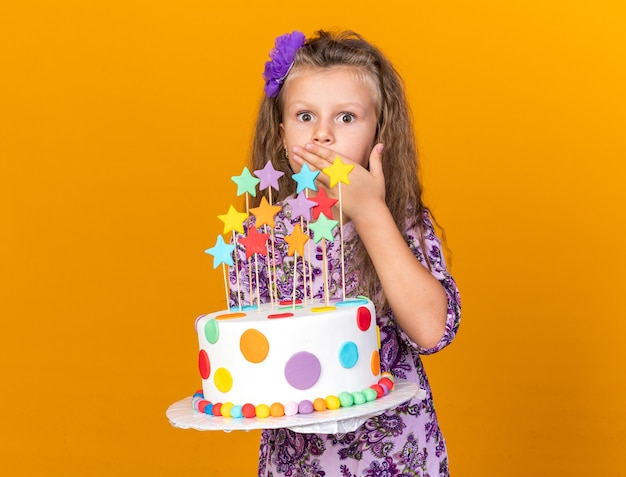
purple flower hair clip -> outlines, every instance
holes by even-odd
[[[262,77],[266,81],[264,89],[267,96],[272,98],[277,96],[281,86],[289,72],[293,64],[297,51],[302,47],[305,42],[306,38],[304,34],[298,31],[294,31],[290,34],[288,33],[276,38],[274,47],[269,54],[271,60],[265,63],[265,69]]]

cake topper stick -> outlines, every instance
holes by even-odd
[[[294,198],[285,199],[291,208],[291,213],[290,218],[292,221],[300,217],[300,230],[296,233],[302,234],[307,238],[306,242],[309,242],[309,234],[308,229],[305,229],[304,223],[306,218],[307,224],[311,218],[311,210],[316,204],[316,202],[307,198],[305,190],[298,193],[298,195]],[[302,259],[303,267],[303,296],[305,303],[308,301],[307,284],[307,269],[304,254],[304,250],[303,249],[298,252]],[[310,262],[310,243],[308,243],[307,249],[309,252],[309,264]],[[311,267],[308,267],[310,278]]]
[[[274,224],[273,221],[270,230],[269,229],[271,248],[271,281],[274,286],[270,288],[270,295],[273,299],[272,303],[277,304],[279,300],[278,293],[276,261],[274,225]],[[270,207],[273,203],[272,194],[272,189],[270,186],[268,193]]]
[[[323,259],[324,281],[323,285],[324,295],[324,300],[325,306],[329,306],[329,298],[328,275],[328,263],[327,258],[326,239],[322,239],[322,253]]]
[[[222,262],[223,278],[225,290],[225,295],[227,306],[227,308],[229,312],[231,311],[230,300],[230,296],[228,282],[226,269],[226,265]],[[239,301],[239,308],[241,312],[241,304]]]
[[[268,253],[267,248],[267,241],[269,237],[269,234],[263,233],[259,233],[254,225],[250,225],[247,236],[238,238],[238,242],[244,246],[247,260],[253,255],[255,255],[256,283],[257,293],[257,302],[259,310],[261,305],[260,298],[259,273],[258,264],[258,254],[260,253],[266,257]]]
[[[232,231],[233,237],[233,244],[237,243],[234,240],[236,231],[240,233],[244,233],[243,221],[248,217],[248,213],[240,213],[230,204],[227,214],[217,216],[224,224],[223,234],[226,234]],[[239,306],[241,309],[240,290],[239,274],[236,272],[237,284],[237,291]],[[238,266],[237,264],[236,271]]]
[[[206,249],[205,253],[212,255],[214,258],[213,264],[214,270],[220,264],[222,264],[224,283],[226,297],[226,301],[229,312],[231,308],[230,305],[229,290],[226,269],[226,265],[233,266],[233,261],[232,256],[235,245],[225,243],[221,235],[219,235],[214,246],[210,249]]]
[[[281,206],[275,205],[271,205],[264,196],[259,207],[251,208],[250,211],[256,217],[255,226],[259,229],[263,224],[265,233],[268,233],[268,226],[270,227],[269,232],[269,236],[271,237],[272,251],[272,259],[275,255],[274,240],[273,230],[275,226],[274,216],[281,210]],[[272,281],[275,285],[277,283],[276,276],[276,268],[274,263],[272,272],[270,275],[270,295],[272,306],[278,302],[278,297],[271,292],[271,287]],[[276,295],[278,288],[276,285]]]
[[[343,225],[342,196],[342,192],[341,181],[338,185],[339,214],[339,222],[340,244],[341,268],[342,297],[343,301],[347,300],[346,299],[345,280],[345,257],[344,248]]]
[[[296,288],[297,282],[296,278],[297,274],[297,263],[298,255],[302,256],[303,276],[305,275],[304,252],[304,244],[309,241],[308,235],[303,233],[301,227],[298,223],[294,228],[292,234],[285,236],[285,240],[288,245],[288,256],[294,256],[293,282],[292,301],[292,306],[295,310],[296,300]]]
[[[255,198],[257,193],[256,186],[260,183],[260,179],[252,175],[247,167],[244,166],[240,175],[238,176],[232,176],[231,179],[237,186],[237,196],[245,195],[246,213],[249,213],[249,197],[250,193]],[[252,297],[253,290],[252,277],[252,267],[248,265],[248,280],[250,297]],[[235,264],[237,271],[239,267],[237,258],[235,255],[236,264]],[[238,285],[238,297],[239,293],[239,282]],[[239,280],[239,276],[237,273],[237,280]],[[233,243],[235,239],[233,234]],[[241,301],[240,303],[240,309],[241,307]]]
[[[309,294],[310,296],[310,300],[313,301],[313,281],[311,261],[311,242],[308,240],[306,251],[306,261],[303,253],[302,257],[303,267],[303,295],[305,304],[307,304],[309,300]],[[305,216],[300,216],[300,224],[303,231],[310,240],[310,230],[309,226],[311,217],[309,209],[309,214],[305,220]],[[308,201],[308,188],[304,192],[304,196]],[[308,287],[309,292],[307,294],[307,282],[309,289]],[[299,195],[303,195],[302,191]],[[306,265],[308,260],[308,268]]]
[[[260,294],[259,277],[258,258],[258,254],[254,253],[255,266],[255,270],[257,298],[257,308],[260,312],[261,301],[260,300]]]
[[[234,254],[235,260],[235,267],[234,265],[236,281],[237,297],[238,307],[240,311],[242,310],[241,295],[241,287],[239,275],[239,261],[236,253]],[[234,229],[232,232],[232,237],[231,242],[236,245],[236,237]],[[251,294],[251,287],[250,292]],[[230,311],[230,306],[229,309]]]
[[[310,227],[316,234],[323,233],[328,240],[333,241],[334,239],[332,231],[336,226],[338,222],[333,220],[332,208],[338,201],[328,197],[324,189],[320,189],[317,195],[312,200],[316,202],[317,206],[313,208],[313,218],[318,220],[314,224],[310,224]],[[325,285],[327,285],[328,279],[327,275],[326,244],[322,243],[324,263],[323,264]],[[325,287],[324,295],[326,303],[328,304],[328,296],[327,287]],[[321,240],[317,237],[314,241],[317,243]]]
[[[327,307],[329,303],[328,282],[328,268],[326,248],[326,240],[333,241],[333,230],[337,225],[338,221],[330,219],[324,214],[320,214],[316,222],[310,224],[310,228],[313,230],[315,243],[322,241],[323,270],[324,276],[324,299]]]
[[[309,200],[309,190],[317,191],[317,186],[315,181],[320,172],[321,171],[312,171],[308,165],[309,164],[304,163],[299,172],[292,175],[293,180],[297,182],[296,193],[300,195],[304,191],[304,198]],[[307,289],[307,278],[308,278],[310,298],[313,300],[313,282],[311,260],[311,242],[309,241],[307,245],[308,274],[307,276],[306,270],[303,270],[304,282],[304,297],[306,302],[308,298]],[[301,216],[301,227],[309,235],[309,230],[310,212],[309,215],[305,218]],[[306,220],[306,230],[304,227],[304,220]],[[303,267],[305,262],[303,255]]]
[[[284,175],[284,173],[276,170],[270,160],[266,164],[264,168],[259,170],[254,170],[254,175],[260,179],[259,189],[262,190],[269,188],[268,193],[270,206],[272,203],[272,188],[279,190],[278,179]],[[269,261],[272,273],[269,275],[270,279],[270,296],[273,304],[274,302],[274,293],[276,293],[276,298],[277,300],[278,287],[272,287],[272,280],[275,285],[276,283],[276,267],[275,258],[274,235],[272,229],[271,233],[272,253],[271,261]]]
[[[330,180],[330,187],[338,186],[339,212],[339,223],[341,254],[342,295],[344,301],[346,299],[345,282],[345,263],[344,250],[343,227],[342,194],[342,183],[349,185],[348,175],[353,169],[355,165],[344,164],[340,157],[336,157],[333,162],[332,166],[321,169],[325,174],[329,176]]]
[[[308,268],[305,258],[304,253],[302,257],[303,269],[303,296],[306,305],[308,302],[308,297],[310,292],[311,296],[311,302],[312,300],[312,292],[313,288],[312,281],[311,251],[311,246],[310,243],[307,243],[308,263]],[[305,222],[303,217],[301,217],[301,226],[304,232],[310,238],[310,234],[308,226],[310,221],[306,220],[306,229],[304,221]],[[307,286],[308,284],[309,293],[307,293]]]

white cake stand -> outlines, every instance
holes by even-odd
[[[171,424],[175,427],[184,429],[232,431],[237,430],[245,430],[287,428],[300,433],[312,433],[331,434],[352,432],[362,425],[366,420],[411,399],[416,396],[420,399],[426,398],[426,392],[413,382],[396,378],[393,390],[387,395],[373,401],[359,405],[331,410],[291,416],[260,418],[237,418],[206,415],[192,408],[192,397],[188,397],[173,404],[167,409],[166,414]]]

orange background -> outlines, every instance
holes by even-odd
[[[213,245],[222,225],[217,219],[237,197],[230,176],[239,174],[246,160],[253,119],[262,90],[261,72],[275,36],[297,28],[308,34],[321,27],[356,29],[387,52],[406,80],[420,145],[427,201],[448,233],[453,272],[463,295],[463,322],[456,342],[443,352],[425,359],[449,450],[453,476],[625,476],[626,421],[624,277],[624,181],[626,177],[625,8],[620,0],[574,1],[329,2],[233,2],[128,0],[40,2],[29,0],[4,5],[0,17],[0,316],[0,475],[93,476],[255,475],[258,432],[202,432],[172,428],[165,417],[166,407],[198,389],[197,346],[193,325],[196,315],[224,306],[222,277],[203,250]]]

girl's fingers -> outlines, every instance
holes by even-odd
[[[375,145],[370,154],[369,161],[369,170],[371,174],[377,177],[383,174],[382,161],[382,154],[384,145],[381,142]]]
[[[304,147],[296,146],[292,148],[293,153],[304,160],[310,165],[320,170],[329,166],[337,155],[334,151],[323,147],[308,143]]]

